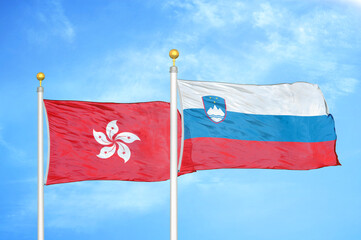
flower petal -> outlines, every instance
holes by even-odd
[[[103,145],[109,145],[112,143],[108,141],[104,133],[100,132],[96,132],[93,128],[93,135],[96,141],[99,143]]]
[[[101,158],[105,159],[110,157],[114,154],[116,149],[116,145],[114,144],[113,146],[109,147],[103,147],[100,152],[97,156],[100,158]]]
[[[114,120],[112,121],[107,125],[106,130],[107,135],[110,140],[113,140],[114,133],[115,135],[119,130],[119,129],[116,123],[117,121],[118,120]]]
[[[121,132],[123,133],[119,133],[116,137],[115,140],[121,140],[127,143],[131,143],[137,140],[140,140],[140,138],[136,135],[132,133],[128,132]]]
[[[119,157],[123,158],[126,163],[130,158],[131,154],[129,147],[124,144],[120,142],[117,142],[117,143],[119,146],[118,152],[117,152],[119,156]]]

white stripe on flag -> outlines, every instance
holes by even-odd
[[[180,92],[183,109],[196,108],[203,108],[203,104],[202,97],[210,95],[225,98],[227,111],[240,112],[250,114],[275,115],[313,116],[328,115],[328,109],[322,93],[318,85],[304,82],[298,82],[291,84],[259,85],[234,84],[215,82],[192,81],[183,80],[178,80],[178,84]]]

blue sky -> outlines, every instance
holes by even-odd
[[[202,171],[179,178],[179,239],[275,239],[279,240],[300,239],[361,239],[361,143],[360,139],[361,41],[361,0],[299,1],[284,0],[266,1],[218,1],[196,0],[174,1],[15,1],[0,1],[0,70],[1,74],[0,143],[0,239],[35,239],[37,232],[37,138],[36,72],[43,71],[47,77],[43,83],[46,98],[122,102],[134,102],[158,100],[169,101],[169,49],[176,48],[181,52],[177,62],[180,79],[233,82],[237,83],[260,84],[306,81],[319,84],[335,119],[338,138],[337,150],[342,166],[308,171],[262,170],[250,169]],[[169,239],[169,182],[147,183],[94,181],[56,185],[45,187],[45,238],[50,239]]]

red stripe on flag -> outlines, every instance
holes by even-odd
[[[319,168],[323,167],[340,165],[335,149],[336,140],[332,141],[306,143],[304,142],[269,142],[253,141],[237,140],[221,138],[193,138],[185,140],[184,145],[183,161],[188,162],[193,162],[195,170],[201,170],[227,168],[249,168],[272,169],[306,170]]]

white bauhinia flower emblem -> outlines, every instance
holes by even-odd
[[[103,147],[97,157],[104,159],[111,157],[115,153],[117,146],[119,147],[117,153],[121,159],[122,158],[126,163],[130,159],[131,153],[129,147],[122,142],[131,143],[137,140],[141,141],[138,136],[132,133],[128,132],[124,132],[117,134],[119,129],[116,123],[118,120],[114,120],[109,122],[106,128],[106,132],[108,139],[103,132],[98,132],[93,129],[93,135],[96,141],[101,144],[108,146]],[[115,133],[117,135],[114,137]]]

